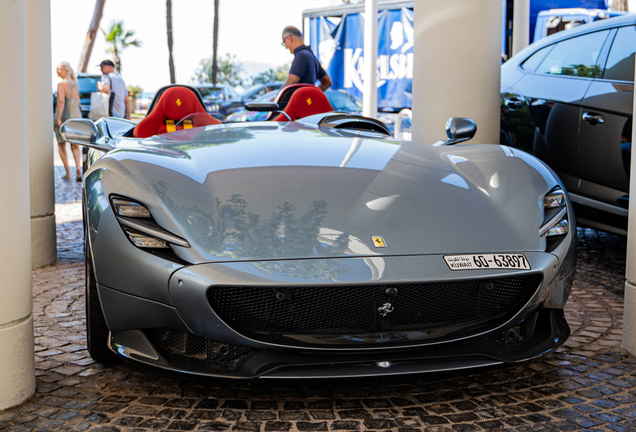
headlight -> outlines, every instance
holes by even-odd
[[[184,247],[190,247],[189,243],[185,240],[161,228],[154,220],[150,212],[145,206],[138,202],[121,198],[112,198],[111,203],[118,221],[122,227],[132,244],[140,248],[153,249],[169,249],[171,244]]]
[[[150,213],[146,207],[138,203],[130,201],[119,199],[112,199],[113,208],[118,216],[130,217],[151,218]]]
[[[562,189],[557,188],[545,195],[543,199],[544,217],[544,221],[542,225],[539,229],[539,235],[542,236],[553,237],[562,236],[568,233],[569,229],[568,223],[568,219],[565,193]]]
[[[157,238],[135,233],[134,232],[126,231],[126,233],[135,246],[142,248],[168,248],[166,241]]]
[[[565,195],[562,190],[559,189],[554,191],[547,194],[544,198],[543,202],[544,208],[549,208],[562,207],[566,205]]]
[[[207,106],[207,111],[210,112],[218,112],[219,110],[219,105],[217,104],[212,104]]]

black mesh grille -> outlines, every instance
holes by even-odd
[[[258,286],[214,286],[207,292],[211,307],[229,325],[240,330],[293,334],[335,335],[350,334],[361,334],[392,331],[423,330],[486,320],[510,314],[523,305],[536,291],[541,280],[541,275],[522,276],[483,280],[457,281],[452,282],[355,286],[262,287]],[[380,310],[383,306],[393,311],[383,316]]]
[[[164,328],[145,330],[148,336],[164,357],[171,365],[186,369],[197,370],[219,368],[227,370],[234,369],[239,360],[257,352],[258,350],[247,347],[224,343],[176,330]]]

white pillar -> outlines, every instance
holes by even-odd
[[[513,11],[513,21],[512,54],[515,55],[529,45],[530,35],[530,0],[514,0]]]
[[[502,8],[500,1],[486,0],[450,0],[446,1],[414,0],[414,60],[412,141],[430,144],[446,138],[444,126],[449,117],[469,117],[477,123],[477,135],[470,143],[499,143],[501,39]]]
[[[55,208],[53,151],[52,142],[54,138],[53,127],[51,80],[51,25],[50,0],[26,1],[27,24],[27,95],[29,119],[38,119],[29,123],[28,136],[30,185],[31,231],[31,244],[32,264],[34,268],[52,264],[56,261],[56,229],[54,212]]]
[[[3,296],[0,305],[0,410],[21,403],[35,392],[33,323],[32,312],[30,219],[29,200],[29,164],[27,127],[28,115],[27,105],[26,0],[10,1],[0,1],[0,56],[3,65],[0,83],[0,117],[7,122],[0,137],[3,153],[0,159],[0,200],[2,207],[0,214],[0,292]],[[50,83],[50,79],[44,76],[42,79]]]
[[[364,88],[363,97],[363,115],[369,117],[377,118],[377,69],[378,39],[377,32],[378,0],[365,0],[365,7],[364,42],[364,69],[363,84]]]
[[[626,276],[624,302],[623,332],[622,341],[622,347],[632,355],[636,355],[636,197],[629,205],[628,234],[626,262]],[[631,175],[630,180],[630,191],[636,191],[636,175]],[[636,152],[632,152],[631,160],[632,166],[636,166]],[[632,142],[636,142],[636,128],[632,127]],[[636,112],[636,98],[634,98],[633,105],[633,112]]]

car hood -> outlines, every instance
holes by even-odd
[[[501,145],[464,145],[441,147],[383,139],[380,135],[348,132],[302,125],[298,123],[271,123],[266,125],[222,125],[177,132],[140,141],[107,154],[91,169],[100,171],[100,186],[107,196],[114,194],[130,197],[147,205],[159,225],[188,240],[192,248],[177,248],[177,253],[189,262],[205,262],[229,260],[266,260],[357,256],[516,252],[545,250],[545,242],[537,233],[543,218],[542,197],[559,182],[550,170],[530,155]],[[384,248],[374,239],[381,236]]]

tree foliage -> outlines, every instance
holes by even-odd
[[[217,82],[231,85],[232,86],[242,86],[244,82],[241,76],[244,70],[242,64],[236,60],[236,57],[228,54],[223,58],[218,59]],[[212,71],[213,61],[212,57],[200,60],[200,69],[196,71],[196,76],[193,78],[200,83],[212,83]]]
[[[252,85],[259,84],[263,84],[275,81],[286,81],[288,76],[291,63],[275,68],[271,68],[252,77]]]
[[[105,51],[113,54],[115,64],[115,68],[118,73],[120,73],[122,68],[121,65],[120,53],[125,49],[131,46],[141,47],[141,41],[136,39],[132,39],[134,35],[134,31],[128,31],[124,32],[123,25],[123,21],[122,21],[112,23],[110,30],[107,32],[101,29],[107,42],[112,46]]]

